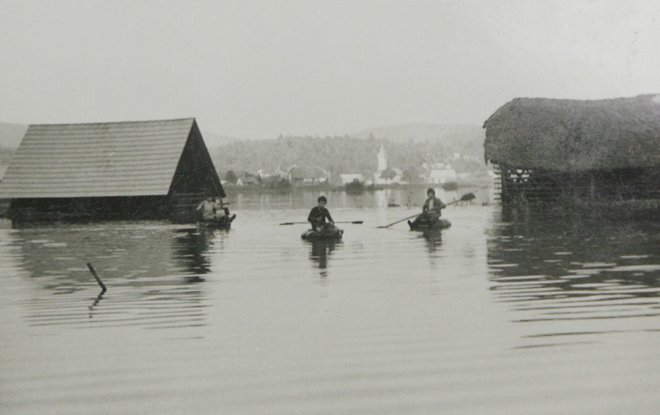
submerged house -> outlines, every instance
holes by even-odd
[[[0,199],[10,199],[9,217],[19,220],[97,219],[169,219],[186,222],[195,220],[195,206],[207,195],[225,198],[225,193],[200,131],[194,118],[168,120],[100,123],[30,125],[0,184]]]
[[[487,162],[491,162],[499,179],[497,183],[503,203],[520,200],[527,201],[623,200],[636,199],[660,199],[660,95],[642,95],[637,97],[587,101],[531,98],[517,98],[498,109],[486,122],[485,157]]]

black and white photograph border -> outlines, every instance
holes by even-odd
[[[660,406],[660,73],[660,2],[653,0],[276,0],[116,0],[0,0],[0,412],[15,415],[94,414],[231,414],[656,415]]]

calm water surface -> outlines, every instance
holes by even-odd
[[[345,225],[344,241],[333,244],[307,244],[298,237],[306,226],[277,226],[280,222],[304,220],[317,194],[303,193],[281,196],[237,195],[234,207],[239,216],[232,231],[201,231],[195,227],[155,222],[127,222],[51,225],[16,229],[6,222],[0,224],[0,412],[10,414],[220,414],[658,414],[660,406],[660,224],[631,222],[588,224],[582,221],[560,222],[529,218],[503,219],[499,207],[476,203],[445,210],[454,227],[439,234],[426,236],[408,231],[404,223],[387,230],[375,227],[414,213],[421,199],[404,191],[360,195],[330,194],[330,208],[336,220],[365,220],[365,225]],[[92,261],[109,288],[103,297],[86,267]],[[402,207],[386,208],[388,200]],[[456,194],[442,194],[449,201]]]

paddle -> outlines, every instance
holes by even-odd
[[[341,221],[335,222],[333,223],[340,224],[362,224],[365,222],[361,220],[359,221]],[[288,225],[303,224],[307,224],[310,222],[284,222],[286,223],[281,223],[278,225]]]
[[[459,202],[471,200],[475,198],[474,194],[470,192],[463,195],[461,198],[451,202],[448,203],[444,206],[448,206]],[[378,228],[388,228],[394,225],[404,221],[415,217],[419,215],[419,213],[412,215],[387,225],[381,226],[376,227]]]

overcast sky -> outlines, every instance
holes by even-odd
[[[282,134],[345,134],[376,126],[413,122],[481,124],[495,109],[516,96],[534,96],[587,99],[626,96],[660,91],[660,1],[530,1],[362,1],[358,0],[302,1],[8,1],[0,0],[0,121],[23,123],[55,123],[153,119],[196,116],[202,129],[243,138],[272,137]]]

